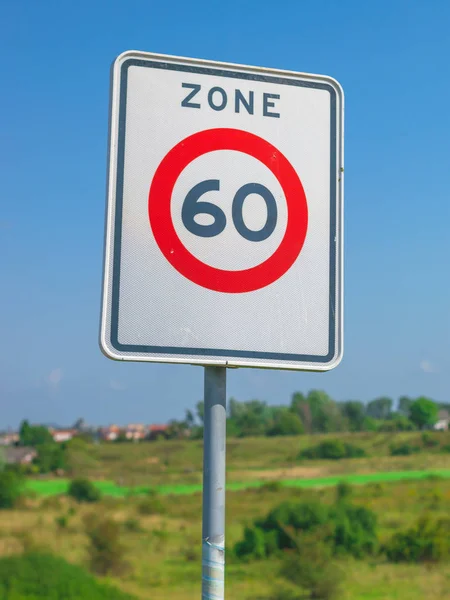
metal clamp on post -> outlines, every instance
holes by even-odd
[[[209,540],[203,540],[202,553],[202,600],[222,600],[224,596],[225,553],[224,542],[224,535],[222,545],[209,543]]]

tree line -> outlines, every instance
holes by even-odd
[[[243,437],[296,435],[305,434],[351,432],[392,432],[421,430],[430,428],[437,422],[440,409],[450,410],[450,405],[439,403],[425,397],[412,398],[405,396],[400,397],[396,403],[390,397],[379,397],[367,403],[355,400],[336,402],[325,391],[312,389],[306,394],[297,391],[293,394],[289,405],[270,405],[261,400],[239,401],[231,397],[227,404],[227,437]],[[77,440],[66,443],[56,443],[46,426],[32,426],[25,420],[20,425],[18,446],[33,446],[38,452],[38,456],[34,461],[34,468],[41,473],[67,469],[67,451]],[[170,421],[168,428],[162,435],[169,439],[185,438],[202,439],[203,433],[204,401],[199,401],[194,410],[186,410],[184,419]],[[124,442],[128,440],[123,436],[116,441]],[[84,438],[91,437],[85,433]]]
[[[367,403],[355,400],[336,402],[326,392],[319,390],[311,390],[306,394],[299,392],[293,393],[289,406],[272,406],[261,400],[254,400],[241,402],[233,398],[229,400],[227,408],[227,437],[300,435],[304,434],[347,432],[367,432],[382,431],[387,432],[420,430],[430,428],[437,422],[440,408],[450,408],[425,397],[412,398],[405,396],[400,397],[397,403],[390,397],[379,397]],[[203,432],[204,402],[198,402],[195,411],[187,410],[183,420],[172,420],[169,424],[168,437],[181,437],[202,438]]]

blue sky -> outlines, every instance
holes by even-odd
[[[109,77],[110,62],[122,51],[132,49],[327,74],[339,79],[346,93],[345,218],[345,351],[342,365],[325,375],[254,370],[229,371],[228,393],[239,399],[261,398],[272,403],[287,403],[293,391],[323,388],[337,399],[370,399],[379,395],[424,394],[442,401],[450,401],[450,195],[448,182],[450,151],[450,84],[448,64],[450,53],[450,4],[444,0],[383,0],[376,2],[307,0],[200,2],[107,1],[1,1],[2,93],[0,97],[2,184],[0,194],[1,307],[0,388],[1,409],[0,428],[17,425],[22,418],[69,423],[82,415],[91,423],[128,422],[160,422],[180,415],[202,397],[203,376],[201,367],[115,363],[103,357],[97,344],[102,263]]]

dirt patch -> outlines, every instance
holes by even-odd
[[[308,479],[321,477],[327,475],[327,469],[320,467],[303,467],[297,466],[297,467],[269,470],[247,471],[237,471],[233,472],[233,480],[237,481],[262,480],[293,479]]]
[[[160,462],[160,461],[159,457],[149,457],[142,461],[146,464],[159,464]]]

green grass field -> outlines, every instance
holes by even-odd
[[[164,498],[163,514],[143,515],[139,509],[140,497],[106,497],[97,505],[78,505],[64,496],[29,498],[17,510],[0,512],[0,555],[15,553],[28,548],[41,548],[59,555],[76,564],[85,565],[87,539],[83,523],[84,516],[89,513],[110,517],[123,525],[122,540],[127,549],[127,557],[133,569],[121,578],[109,578],[110,582],[141,599],[154,600],[195,600],[200,594],[201,502],[200,492],[181,496],[169,495]],[[281,563],[275,559],[240,564],[232,557],[231,548],[241,538],[244,525],[265,514],[275,505],[285,500],[306,499],[326,503],[333,501],[335,489],[330,486],[318,489],[282,488],[276,491],[262,487],[227,493],[227,597],[236,600],[270,600],[273,588],[283,584],[278,574]],[[449,563],[433,566],[388,564],[383,557],[361,561],[342,559],[340,563],[345,577],[340,600],[444,600],[449,598],[450,580],[450,567]],[[354,486],[353,502],[372,509],[378,515],[380,540],[386,540],[395,532],[410,525],[424,512],[439,516],[449,515],[450,507],[450,479],[427,477],[413,481],[409,479],[383,483],[372,480],[363,485]],[[71,506],[75,512],[64,529],[58,526],[57,519],[67,514]],[[138,531],[129,531],[125,525],[131,520],[138,525]]]
[[[355,485],[361,485],[378,482],[394,482],[404,480],[417,480],[429,478],[450,478],[450,469],[436,469],[434,470],[386,472],[349,475],[342,475],[304,479],[296,479],[276,480],[283,486],[287,488],[317,488],[333,486],[342,481]],[[202,490],[202,486],[198,484],[161,485],[154,488],[147,486],[130,487],[120,486],[110,481],[98,481],[94,483],[106,496],[121,497],[144,494],[153,488],[162,495],[183,495],[197,493]],[[42,496],[49,496],[66,493],[71,480],[63,479],[37,480],[27,480],[27,489],[33,491]],[[227,485],[228,491],[236,491],[263,487],[268,481],[254,481],[245,482],[232,482]]]
[[[106,444],[75,447],[70,451],[74,475],[89,477],[105,493],[101,502],[93,505],[79,505],[64,495],[69,480],[57,478],[29,479],[26,484],[31,493],[13,511],[0,511],[0,556],[37,548],[52,552],[76,564],[86,565],[87,537],[84,522],[87,513],[113,519],[121,525],[121,536],[131,568],[124,576],[107,578],[109,582],[143,600],[194,600],[200,597],[202,443],[193,441],[124,444]],[[450,434],[434,434],[435,444],[426,448],[420,433],[402,434],[346,434],[338,437],[365,448],[366,458],[339,460],[298,460],[299,451],[322,440],[325,436],[304,436],[288,438],[229,439],[227,449],[227,512],[226,534],[227,552],[226,595],[233,600],[274,600],[273,590],[282,586],[279,559],[244,563],[237,562],[230,550],[242,536],[244,527],[284,500],[309,499],[319,503],[331,503],[335,495],[335,484],[344,480],[354,485],[353,501],[374,511],[378,516],[380,542],[386,541],[396,532],[410,526],[424,513],[437,517],[450,515],[450,453],[442,452],[442,447],[450,443]],[[343,574],[342,590],[338,600],[450,600],[450,563],[440,563],[433,566],[390,564],[382,556],[367,560],[339,559]],[[148,488],[157,489],[162,496],[162,507],[158,514],[144,514],[141,509],[142,495]],[[421,452],[410,456],[390,457],[389,446],[393,442],[405,441],[421,447]],[[281,482],[275,486],[264,485],[274,481]]]
[[[433,448],[425,448],[420,432],[402,433],[363,433],[353,434],[288,436],[280,438],[232,438],[227,440],[227,484],[277,479],[290,480],[397,471],[418,471],[450,468],[450,453],[442,453],[441,448],[450,444],[450,432],[432,434],[437,446]],[[189,485],[201,485],[203,448],[202,441],[175,441],[111,444],[90,445],[87,449],[75,448],[71,449],[71,463],[75,474],[87,477],[93,480],[114,482],[121,487]],[[357,460],[321,461],[300,460],[298,455],[301,451],[326,439],[338,438],[345,442],[350,442],[362,448],[368,456]],[[422,448],[423,452],[410,456],[390,457],[390,445],[394,443],[406,442]]]

